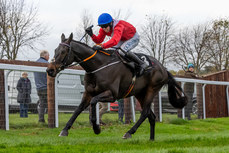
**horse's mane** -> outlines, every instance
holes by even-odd
[[[82,45],[91,49],[93,48],[88,45],[82,42],[74,40],[72,40],[72,41]],[[99,52],[104,54],[104,52],[109,54],[113,54],[114,52],[114,50],[108,49],[109,50],[104,50],[103,52]]]
[[[85,46],[86,47],[93,48],[84,43],[79,41],[73,40],[72,41],[80,44]]]

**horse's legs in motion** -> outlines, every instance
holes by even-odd
[[[148,109],[150,109],[150,106],[149,108],[145,107],[144,107],[141,113],[141,115],[139,119],[136,123],[123,137],[124,139],[131,138],[131,134],[134,134],[138,128],[142,123],[142,122],[146,121],[145,120],[148,116]]]
[[[138,101],[142,102],[141,105],[143,109],[141,113],[141,115],[139,119],[136,123],[123,137],[124,139],[131,138],[131,134],[134,134],[138,128],[147,117],[148,117],[150,124],[150,140],[154,140],[155,121],[155,116],[152,111],[151,108],[151,104],[153,100],[153,99],[158,92],[160,88],[153,88],[155,89],[150,89],[147,91],[146,98],[144,100],[141,98],[139,99],[142,99]]]
[[[98,103],[97,97],[93,97],[91,103],[91,122],[93,126],[93,129],[95,134],[99,134],[101,131],[99,125],[96,124],[96,107],[97,101]]]
[[[92,98],[90,104],[91,102],[92,110],[91,121],[93,125],[93,129],[95,134],[99,134],[101,132],[100,128],[98,124],[96,124],[96,104],[99,102],[107,102],[111,101],[110,102],[114,101],[114,99],[110,90],[109,90],[107,91],[106,91]]]
[[[89,106],[91,98],[89,98],[91,97],[86,94],[88,93],[84,93],[82,100],[78,108],[76,108],[72,116],[69,121],[68,121],[66,125],[59,135],[60,136],[68,136],[68,131],[72,126],[75,120],[81,112]]]
[[[155,134],[155,121],[156,117],[152,110],[150,108],[150,114],[148,114],[148,118],[150,125],[150,140],[154,140]]]

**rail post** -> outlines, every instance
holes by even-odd
[[[6,122],[5,107],[5,88],[4,88],[5,86],[4,79],[5,81],[4,77],[5,79],[4,74],[4,70],[0,70],[0,88],[1,86],[0,91],[0,129],[6,130]]]
[[[48,100],[47,98],[48,102],[47,100],[48,106],[48,127],[50,128],[54,128],[55,126],[55,113],[58,113],[56,112],[55,111],[55,78],[51,77],[47,75],[47,94]]]

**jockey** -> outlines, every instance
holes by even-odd
[[[139,35],[136,31],[136,28],[132,25],[126,21],[113,19],[111,15],[107,13],[104,13],[99,16],[98,21],[98,25],[101,27],[97,36],[93,34],[92,27],[90,27],[85,30],[87,34],[91,36],[92,40],[97,44],[99,44],[103,42],[106,36],[108,36],[112,37],[110,40],[100,45],[94,45],[93,48],[95,50],[99,50],[106,49],[111,47],[115,48],[119,48],[122,50],[118,52],[120,53],[120,54],[125,56],[133,61],[139,65],[140,65],[140,75],[147,69],[148,65],[136,56],[134,53],[130,52],[130,50],[131,50],[137,46],[139,42]]]

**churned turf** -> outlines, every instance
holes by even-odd
[[[8,131],[0,130],[0,152],[16,152],[18,153],[33,152],[37,153],[44,152],[52,153],[57,152],[63,153],[67,152],[74,153],[72,152],[93,153],[99,152],[120,153],[133,153],[137,152],[146,153],[150,152],[157,153],[194,153],[198,152],[203,153],[229,153],[229,118],[223,118],[200,120],[197,119],[188,121],[182,119],[178,119],[175,115],[164,115],[163,118],[165,118],[163,123],[156,123],[156,132],[155,141],[149,141],[149,129],[150,131],[148,120],[145,121],[131,139],[125,140],[122,139],[123,134],[133,126],[133,123],[129,125],[125,125],[117,121],[118,115],[113,113],[104,114],[104,120],[107,124],[106,126],[102,126],[102,130],[101,134],[97,135],[94,134],[88,120],[89,119],[88,114],[84,113],[79,116],[79,117],[69,132],[69,137],[58,137],[59,133],[72,114],[59,114],[60,127],[51,129],[47,128],[47,124],[41,124],[37,123],[37,114],[29,114],[29,118],[19,118],[19,114],[10,114],[10,130]]]

